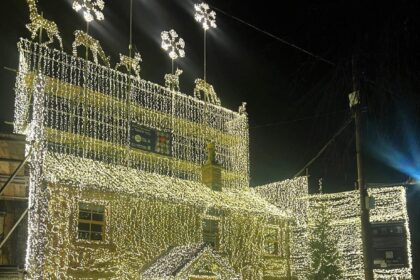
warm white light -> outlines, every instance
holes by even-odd
[[[83,14],[84,18],[87,22],[89,22],[93,21],[96,15],[96,19],[100,21],[104,19],[104,16],[102,12],[103,9],[105,4],[103,0],[74,0],[73,4],[72,6],[74,10],[78,12],[78,11],[83,10]]]
[[[199,4],[195,4],[194,7],[196,12],[194,16],[195,20],[198,22],[202,23],[203,28],[207,31],[210,27],[215,28],[217,27],[216,22],[216,13],[212,10],[210,10],[209,5],[203,2],[203,3]]]
[[[185,43],[183,39],[178,36],[177,32],[173,29],[169,30],[171,31],[162,31],[161,33],[161,37],[162,41],[161,46],[165,51],[169,51],[168,53],[170,58],[173,60],[178,58],[179,57],[185,57],[185,50],[184,52]]]

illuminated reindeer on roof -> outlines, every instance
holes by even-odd
[[[178,68],[175,72],[175,74],[165,74],[164,78],[165,80],[165,87],[169,88],[170,90],[179,91],[180,91],[179,82],[179,77],[183,72],[183,70],[179,69]]]
[[[26,0],[28,4],[29,8],[29,13],[30,23],[26,24],[27,29],[31,32],[31,38],[34,39],[38,35],[38,31],[42,29],[46,31],[49,40],[42,45],[47,45],[54,42],[54,36],[58,41],[61,49],[63,49],[62,40],[60,36],[59,31],[57,25],[53,21],[45,19],[43,16],[38,13],[37,4],[36,0]]]
[[[92,52],[93,59],[96,64],[98,64],[98,54],[106,66],[110,67],[109,58],[105,54],[98,40],[95,39],[86,33],[80,30],[76,30],[74,33],[75,39],[72,45],[73,53],[74,56],[77,56],[77,47],[79,46],[83,46]]]
[[[203,100],[212,104],[219,105],[221,105],[220,99],[217,96],[212,85],[209,84],[205,81],[201,79],[196,79],[195,81],[194,96],[195,97]],[[201,91],[203,94],[203,98],[201,98]]]
[[[117,70],[121,67],[125,67],[128,73],[130,70],[135,73],[136,78],[140,80],[140,69],[141,71],[140,63],[142,60],[140,53],[136,52],[133,58],[127,56],[120,53],[120,62],[116,64],[115,69]]]

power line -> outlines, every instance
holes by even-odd
[[[343,125],[332,137],[322,148],[304,167],[291,178],[294,178],[298,176],[304,171],[317,159],[318,159],[327,148],[344,130],[352,121],[353,119],[351,116]]]
[[[326,63],[332,66],[335,66],[335,63],[327,59],[313,53],[283,39],[269,32],[249,23],[243,20],[224,11],[214,6],[212,6],[212,8],[229,17],[249,27],[270,37],[282,43],[298,50],[306,54]]]
[[[322,114],[318,114],[295,119],[281,121],[265,124],[257,125],[250,127],[250,129],[254,129],[259,128],[268,127],[286,124],[303,121],[305,120],[312,119],[329,116],[350,111],[347,109],[345,110],[337,111],[329,113]]]

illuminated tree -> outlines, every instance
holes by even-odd
[[[308,277],[309,280],[317,280],[321,279],[326,280],[334,280],[343,279],[340,256],[337,246],[338,236],[334,235],[333,228],[331,224],[332,220],[332,214],[329,212],[326,204],[323,203],[314,209],[314,212],[311,219],[311,226],[309,244],[309,253],[311,258],[311,262]]]

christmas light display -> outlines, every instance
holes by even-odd
[[[212,105],[178,92],[174,92],[166,88],[81,59],[22,40],[19,45],[21,53],[21,66],[26,71],[20,71],[17,80],[16,116],[17,130],[24,134],[27,122],[28,98],[33,84],[33,74],[37,67],[39,54],[42,51],[46,84],[46,133],[52,150],[63,153],[79,154],[84,157],[92,158],[158,173],[197,181],[201,179],[201,164],[206,160],[205,145],[212,140],[216,143],[216,158],[223,167],[222,178],[226,187],[241,188],[248,186],[249,163],[248,154],[248,130],[247,117],[219,106]],[[167,157],[130,148],[131,143],[129,138],[130,130],[135,123],[160,131],[170,131],[172,143],[170,148],[172,157]],[[127,106],[129,79],[131,79],[130,107]]]
[[[216,13],[212,10],[210,10],[209,5],[205,3],[200,3],[202,4],[195,4],[194,7],[196,12],[194,16],[194,17],[197,22],[202,23],[202,25],[203,29],[208,30],[210,27],[215,28],[217,27],[216,22]]]
[[[76,30],[74,33],[75,38],[73,44],[72,42],[72,47],[73,55],[76,56],[78,55],[77,51],[77,47],[82,46],[86,47],[87,52],[89,49],[92,53],[93,58],[95,63],[98,64],[98,55],[99,55],[101,59],[105,64],[105,65],[109,67],[110,66],[109,64],[110,58],[106,56],[100,44],[100,42],[89,35],[85,32],[80,30]]]
[[[169,57],[173,60],[177,59],[179,57],[185,57],[185,50],[184,52],[185,43],[183,39],[178,36],[177,32],[173,29],[169,30],[171,31],[162,31],[161,34],[162,43],[161,44],[162,49],[169,52],[168,53]]]
[[[78,12],[78,11],[82,10],[84,18],[86,22],[90,22],[94,20],[96,16],[97,21],[98,20],[104,20],[104,16],[102,12],[103,9],[105,4],[103,0],[74,0],[72,6],[74,10]]]
[[[45,30],[49,39],[50,40],[43,44],[47,45],[53,42],[54,38],[58,40],[61,49],[63,49],[62,40],[60,36],[58,28],[56,23],[52,21],[46,19],[41,15],[39,13],[36,4],[36,0],[27,0],[28,5],[29,7],[29,11],[30,23],[26,25],[27,29],[31,32],[31,37],[33,40],[37,36],[41,36],[43,30]]]
[[[292,228],[291,258],[292,270],[297,277],[304,279],[309,266],[308,243],[308,233],[311,226],[308,222],[318,215],[316,209],[320,204],[325,203],[334,215],[333,226],[335,236],[339,236],[338,249],[342,257],[342,268],[345,279],[364,279],[363,264],[363,258],[360,219],[359,195],[357,191],[329,194],[307,195],[307,183],[299,184],[293,184],[294,180],[275,183],[256,188],[257,192],[279,208],[292,211],[297,222],[296,228]],[[411,247],[411,240],[409,231],[406,204],[405,187],[393,187],[391,188],[375,188],[369,190],[369,194],[375,198],[375,208],[370,211],[370,221],[372,225],[400,223],[404,228],[406,244],[404,249],[407,256],[407,263],[405,267],[395,268],[374,269],[375,279],[412,279],[411,270],[412,266]],[[298,178],[296,180],[303,180]]]
[[[269,202],[276,206],[281,210],[285,212],[289,217],[293,217],[292,221],[292,225],[290,229],[290,254],[291,274],[300,279],[306,279],[306,275],[309,268],[309,250],[307,240],[308,242],[308,213],[309,203],[307,198],[308,196],[308,184],[307,177],[299,177],[297,178],[273,183],[261,186],[255,188],[256,192],[258,193]]]
[[[140,53],[136,52],[133,58],[127,56],[120,53],[120,62],[116,64],[115,69],[117,69],[121,67],[125,67],[126,71],[128,72],[132,71],[137,78],[138,79],[140,79],[140,69],[141,71],[140,63],[142,60]]]
[[[204,3],[200,3],[202,4],[195,4],[194,7],[196,12],[195,13],[194,17],[197,22],[202,23],[202,25],[204,32],[203,41],[204,39],[204,59],[203,68],[204,77],[203,82],[199,81],[202,79],[197,79],[196,82],[196,88],[199,83],[203,83],[203,87],[206,83],[207,79],[207,75],[206,71],[207,67],[206,42],[206,34],[207,30],[211,27],[216,28],[216,24],[215,17],[216,19],[216,14],[214,11],[210,10],[208,4]]]
[[[340,237],[336,245],[344,259],[342,266],[346,279],[363,279],[363,269],[358,198],[357,191],[337,194],[309,195],[307,177],[301,177],[249,189],[249,130],[245,102],[235,112],[223,107],[212,85],[206,82],[206,59],[204,59],[204,79],[196,79],[193,96],[179,92],[179,80],[182,70],[165,75],[165,87],[140,79],[140,53],[133,58],[121,55],[115,70],[110,68],[109,61],[99,42],[85,32],[77,30],[73,46],[73,56],[21,38],[19,44],[19,69],[16,81],[15,132],[27,135],[27,151],[31,149],[29,185],[28,239],[26,265],[29,279],[138,279],[140,271],[152,263],[161,253],[168,252],[171,260],[186,257],[186,252],[191,250],[205,254],[197,270],[203,269],[207,261],[219,266],[215,271],[232,279],[260,280],[264,277],[285,277],[290,275],[304,280],[310,265],[308,242],[317,207],[322,202],[336,215],[333,225],[334,234]],[[402,223],[406,234],[406,250],[408,258],[406,267],[375,269],[376,279],[411,279],[411,247],[406,208],[405,188],[375,188],[369,193],[376,198],[376,208],[371,211],[371,223]],[[98,240],[78,238],[81,203],[94,205],[103,210]],[[215,147],[215,161],[221,169],[221,190],[215,191],[202,183],[202,167],[207,158],[206,145],[211,142]],[[75,0],[72,7],[77,11],[83,10],[85,21],[103,20],[104,1]],[[50,38],[55,37],[61,42],[56,25],[38,16],[35,0],[29,0],[32,36],[42,27]],[[185,56],[184,42],[174,30],[162,32],[162,48],[168,51],[172,60]],[[204,221],[210,219],[218,223],[217,232],[220,243],[217,249],[202,249]],[[211,27],[216,27],[215,14],[206,3],[195,5],[195,19],[203,25],[204,33]],[[153,271],[154,275],[166,275],[169,266],[155,264]],[[85,60],[77,56],[77,46],[87,47]],[[274,238],[276,245],[267,251],[267,242]],[[88,50],[92,52],[94,63],[87,60]],[[98,65],[98,55],[106,66]],[[128,73],[117,71],[124,66]],[[190,276],[190,271],[185,270],[185,276]]]
[[[153,265],[145,271],[141,273],[141,279],[173,279],[174,277],[177,279],[184,279],[193,278],[189,275],[193,275],[201,270],[211,278],[237,280],[242,279],[234,270],[230,268],[229,264],[209,247],[202,243],[176,247],[170,250],[167,254],[163,256]]]
[[[221,251],[228,252],[230,265],[247,279],[259,279],[266,273],[287,273],[285,257],[265,259],[263,228],[268,224],[277,226],[281,237],[280,247],[287,248],[287,218],[283,212],[258,196],[249,188],[248,129],[247,116],[143,80],[59,51],[50,49],[22,39],[19,44],[20,64],[16,84],[15,132],[26,133],[34,151],[30,180],[30,202],[34,211],[30,211],[27,268],[31,279],[77,278],[83,275],[93,275],[100,278],[115,277],[126,279],[137,277],[141,267],[152,261],[158,253],[174,245],[194,244],[202,241],[201,220],[215,209],[221,213],[220,225]],[[78,202],[89,202],[104,206],[106,215],[104,241],[77,240]],[[133,148],[130,135],[135,123],[160,133],[169,133],[172,142],[170,157]],[[221,164],[223,191],[216,192],[201,183],[201,166],[206,160],[205,146],[211,141],[215,143],[217,163]],[[264,267],[274,262],[271,272],[265,272]]]
[[[179,91],[180,91],[179,82],[179,77],[183,72],[183,70],[179,69],[178,68],[175,72],[175,74],[165,74],[164,78],[165,80],[165,87],[166,87],[172,90]]]

